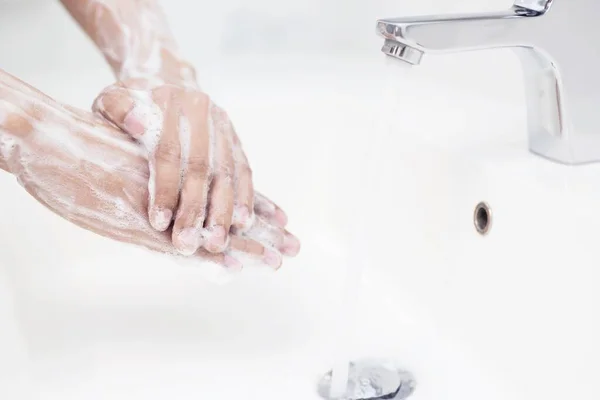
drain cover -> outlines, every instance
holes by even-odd
[[[332,371],[330,371],[322,377],[318,384],[318,394],[323,398],[327,400],[366,400],[391,399],[398,400],[405,399],[413,393],[416,383],[415,379],[409,372],[399,369],[390,362],[378,360],[362,360],[349,363],[349,377],[346,392],[343,396],[334,398],[330,396],[330,392],[332,375]]]

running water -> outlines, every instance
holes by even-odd
[[[337,345],[335,352],[336,361],[331,372],[329,384],[329,399],[350,400],[349,395],[351,391],[349,379],[353,366],[349,358],[352,347],[355,342],[354,330],[355,316],[361,289],[361,282],[364,272],[367,259],[365,252],[369,250],[364,245],[367,241],[363,230],[359,229],[352,231],[349,242],[349,253],[344,261],[347,269],[339,314],[339,329]],[[367,161],[364,169],[356,179],[364,183],[362,190],[368,193],[376,193],[375,187],[385,183],[373,178],[378,176],[379,158],[377,152],[386,142],[393,129],[392,125],[395,121],[393,110],[397,104],[396,91],[403,89],[403,75],[409,65],[386,56],[384,60],[386,64],[384,68],[387,79],[391,84],[382,89],[382,97],[379,104],[391,107],[377,107],[373,114],[373,132],[365,132],[366,146],[362,159]],[[362,213],[355,216],[357,220],[357,226],[369,226],[368,213]],[[351,209],[357,210],[363,208],[357,205]]]
[[[400,368],[393,362],[389,360],[365,359],[350,362],[349,357],[352,346],[355,342],[354,326],[357,307],[357,300],[360,296],[361,281],[365,268],[364,246],[358,246],[360,237],[355,234],[351,243],[353,243],[352,249],[356,252],[355,257],[347,257],[348,267],[344,289],[342,308],[340,312],[340,327],[342,331],[338,336],[336,360],[332,370],[322,378],[318,385],[318,393],[326,400],[400,400],[409,397],[414,391],[416,382],[412,374]]]
[[[359,246],[361,239],[356,232],[352,239],[350,248],[361,254],[346,258],[348,268],[342,298],[339,327],[343,330],[338,337],[340,338],[337,350],[336,359],[337,360],[333,367],[331,380],[330,393],[329,395],[331,399],[343,398],[347,391],[350,364],[348,355],[350,354],[351,346],[354,342],[354,334],[355,330],[353,329],[355,312],[357,308],[357,299],[359,298],[360,284],[364,269],[365,264],[361,246]]]

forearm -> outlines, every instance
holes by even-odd
[[[64,6],[101,51],[116,76],[120,80],[143,78],[169,83],[181,83],[191,86],[195,85],[195,73],[192,67],[180,57],[175,41],[169,27],[165,16],[156,0],[61,0]]]
[[[174,253],[168,237],[153,230],[147,221],[145,209],[147,193],[144,183],[147,179],[146,160],[138,145],[129,138],[90,113],[65,106],[47,96],[15,77],[0,70],[0,165],[2,169],[14,175],[25,189],[40,203],[55,213],[75,224],[104,236],[124,242],[135,243],[157,251]]]
[[[43,112],[43,108],[52,106],[57,103],[34,88],[4,71],[0,70],[0,169],[8,172],[15,173],[16,163],[14,162],[16,152],[20,151],[20,143],[27,140],[34,128],[34,122]]]
[[[38,90],[8,73],[0,70],[0,164],[2,169],[18,176],[25,171],[31,163],[65,162],[64,155],[69,154],[71,166],[76,166],[78,161],[90,163],[103,164],[103,160],[108,154],[115,153],[115,158],[129,159],[133,157],[145,157],[144,152],[128,136],[113,128],[100,118],[90,113],[61,104]],[[143,175],[143,168],[139,172],[134,168],[126,168]],[[51,154],[57,157],[53,161]]]

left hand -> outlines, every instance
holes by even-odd
[[[231,226],[237,231],[243,231],[252,225],[254,217],[254,194],[251,170],[236,133],[226,112],[212,102],[209,96],[193,85],[182,84],[138,78],[132,78],[108,87],[95,100],[93,108],[106,119],[143,144],[148,153],[150,175],[148,186],[150,199],[148,212],[151,225],[158,231],[166,231],[173,220],[172,239],[175,248],[184,255],[192,254],[202,247],[213,253],[221,253],[227,246]]]
[[[0,168],[14,175],[25,189],[40,203],[61,217],[83,228],[111,239],[144,247],[153,251],[175,255],[179,253],[173,246],[170,229],[160,233],[150,226],[147,215],[149,197],[147,187],[149,173],[146,153],[128,135],[91,113],[61,104],[24,83],[0,70]],[[287,218],[283,211],[269,199],[255,191],[254,206],[256,217],[247,231],[233,234],[226,250],[221,253],[209,253],[203,248],[188,257],[190,261],[218,263],[230,270],[238,270],[248,262],[268,265],[276,269],[281,266],[283,256],[295,256],[301,248],[297,238],[285,229]]]

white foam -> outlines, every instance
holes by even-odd
[[[138,140],[146,150],[149,163],[149,178],[148,182],[149,198],[150,207],[154,206],[156,190],[156,175],[154,154],[158,145],[163,127],[164,116],[162,110],[153,102],[148,94],[142,91],[130,90],[131,95],[136,99],[134,106],[130,112],[131,116],[142,122],[145,128],[144,134],[139,137]]]
[[[269,224],[260,217],[256,216],[254,219],[254,224],[248,230],[244,232],[244,236],[261,243],[272,250],[279,251],[278,247],[283,244],[283,234],[282,230]]]
[[[179,119],[179,135],[181,154],[181,164],[180,179],[179,190],[181,191],[183,185],[183,181],[188,169],[188,163],[190,151],[191,131],[190,124],[188,119],[186,115],[181,115]]]
[[[105,57],[117,65],[116,73],[120,80],[126,80],[131,78],[150,77],[160,76],[163,69],[162,51],[166,50],[176,57],[179,52],[168,26],[165,16],[157,2],[151,1],[127,3],[115,0],[92,0],[83,5],[82,13],[94,22],[95,29],[93,35]],[[103,19],[105,12],[109,13],[118,27],[115,31],[113,26],[107,27],[99,22]]]
[[[216,132],[215,122],[216,122],[211,111],[216,107],[211,103],[209,106],[209,110],[207,122],[208,122],[209,142],[210,144],[208,156],[209,158],[209,165],[212,170],[215,166],[215,152],[216,144],[215,137],[217,133],[221,134],[221,132]]]

